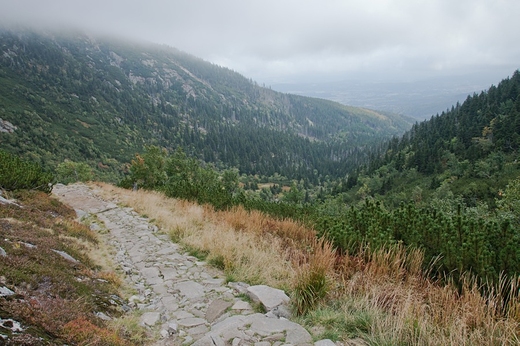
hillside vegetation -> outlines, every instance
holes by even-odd
[[[289,290],[296,302],[294,309],[306,323],[335,340],[359,337],[372,344],[518,344],[520,251],[520,167],[517,161],[520,144],[520,72],[419,124],[398,138],[403,121],[374,112],[342,106],[332,102],[272,92],[229,70],[215,66],[168,47],[140,45],[97,39],[82,35],[61,36],[3,30],[0,60],[0,146],[7,151],[0,158],[15,169],[0,170],[0,186],[8,191],[23,188],[49,190],[56,180],[67,182],[97,178],[116,181],[128,190],[105,188],[161,222],[174,239],[226,272],[230,278],[256,283],[266,282]],[[185,207],[203,218],[192,221],[171,211]],[[375,140],[394,134],[395,138],[375,144]],[[272,255],[275,263],[262,267]],[[13,178],[10,171],[23,173]],[[29,162],[7,152],[25,157]]]
[[[423,253],[419,250],[407,249],[400,245],[381,248],[375,251],[363,250],[352,253],[336,252],[329,242],[317,239],[314,230],[294,221],[274,219],[259,211],[247,211],[240,207],[224,211],[218,211],[182,200],[167,198],[160,193],[141,190],[137,192],[102,184],[107,198],[116,198],[151,218],[177,242],[196,255],[223,270],[229,280],[268,284],[285,289],[290,294],[294,311],[300,317],[299,321],[310,330],[317,340],[325,338],[362,345],[516,345],[519,341],[518,281],[501,278],[496,290],[483,293],[472,275],[465,275],[459,286],[433,279],[422,267]]]
[[[0,343],[8,345],[132,345],[141,344],[149,338],[148,332],[138,326],[138,317],[130,312],[125,314],[122,281],[114,268],[101,234],[77,222],[74,210],[41,191],[20,190],[9,195],[17,201],[9,203],[0,200],[0,249],[0,286],[2,290],[0,301]],[[120,317],[117,323],[103,321],[102,316]]]
[[[0,33],[0,117],[4,130],[0,132],[0,142],[3,149],[31,159],[52,170],[66,161],[87,163],[99,178],[117,181],[125,170],[125,165],[136,152],[142,152],[145,145],[156,145],[174,150],[181,145],[191,156],[225,167],[235,167],[244,173],[270,176],[275,173],[314,181],[327,175],[337,176],[347,171],[350,158],[362,148],[375,140],[404,132],[411,124],[407,119],[343,105],[329,101],[279,93],[258,85],[235,72],[209,63],[170,47],[87,36],[81,33],[62,34],[2,29]]]
[[[436,165],[435,154],[430,160],[420,161],[421,152],[433,150],[469,137],[463,128],[453,137],[436,137],[436,144],[420,145],[435,131],[452,131],[443,127],[435,129],[429,121],[415,126],[413,131],[388,143],[388,150],[374,148],[370,165],[359,168],[358,172],[340,180],[326,182],[317,188],[293,181],[290,186],[280,189],[275,185],[257,190],[246,177],[240,177],[235,170],[218,171],[191,158],[181,151],[171,153],[153,146],[133,160],[123,186],[130,187],[136,182],[138,187],[158,190],[169,196],[211,205],[217,210],[227,210],[239,207],[251,212],[260,211],[280,220],[289,218],[300,222],[328,241],[340,256],[361,258],[365,261],[373,256],[406,256],[410,253],[416,253],[413,264],[424,280],[441,283],[461,292],[470,290],[479,295],[495,297],[487,308],[498,308],[502,317],[515,315],[518,292],[517,278],[520,271],[520,253],[519,248],[520,182],[514,142],[508,140],[508,146],[504,148],[503,134],[499,132],[490,139],[483,136],[473,137],[455,153],[445,149],[445,155],[451,155],[453,162],[465,161],[466,170],[453,175],[452,164],[443,166],[441,161]],[[489,106],[486,93],[469,97],[464,104],[455,106],[452,111],[433,118],[440,123],[457,113],[457,121],[470,123],[469,119],[482,113],[482,107],[487,107],[488,122],[483,122],[484,133],[489,133],[488,123],[496,124],[499,116],[514,124],[517,112],[513,107],[501,114],[504,105],[517,103],[518,90],[514,93],[509,93]],[[457,179],[464,179],[472,187],[484,184],[497,188],[495,194],[474,194],[471,200],[458,190]],[[504,80],[497,88],[499,94],[520,82],[516,72],[511,79]],[[478,173],[478,168],[488,167],[496,157],[502,157],[502,163],[483,175]],[[393,150],[396,144],[403,143],[403,151]],[[425,168],[437,165],[438,171],[428,172]],[[429,128],[422,135],[417,128]],[[473,155],[469,160],[460,155]],[[377,183],[381,184],[377,190],[372,188]],[[434,181],[443,181],[440,185],[435,186]],[[467,126],[468,131],[476,131],[473,127]],[[477,101],[483,106],[472,106]]]

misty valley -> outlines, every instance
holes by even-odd
[[[279,85],[269,89],[229,69],[211,63],[171,47],[95,37],[88,35],[1,29],[0,38],[0,195],[19,200],[26,208],[0,203],[0,230],[9,231],[8,221],[25,213],[39,235],[20,230],[28,239],[0,240],[9,255],[0,256],[1,285],[43,285],[33,282],[40,273],[10,270],[17,262],[8,258],[27,251],[22,243],[41,240],[47,226],[73,232],[85,241],[96,243],[87,230],[52,217],[71,218],[71,211],[48,200],[54,185],[96,181],[113,184],[130,193],[158,191],[163,196],[205,207],[215,223],[231,214],[242,215],[230,227],[239,232],[263,234],[281,247],[297,274],[292,281],[280,283],[298,303],[294,312],[309,330],[319,324],[317,335],[337,341],[361,338],[368,344],[442,344],[456,333],[459,343],[485,339],[484,344],[518,343],[520,251],[520,74],[518,70],[479,93],[441,90],[430,95],[427,86],[408,85],[408,93],[398,96],[364,82],[332,89],[324,86]],[[83,344],[67,333],[38,315],[35,303],[15,317],[35,326],[41,339]],[[442,299],[461,311],[472,303],[479,308],[464,315],[465,327],[460,331],[437,309]],[[233,277],[239,258],[212,257],[210,251],[186,247]],[[385,330],[382,318],[400,318],[401,335],[386,336],[374,329]],[[0,319],[11,318],[16,304],[14,298],[0,302]],[[104,324],[86,314],[82,326],[95,335]],[[261,229],[250,232],[245,220],[254,216],[263,219]],[[421,303],[407,311],[397,309],[417,294]],[[107,284],[98,289],[89,283],[76,290],[111,292],[106,277]],[[439,109],[447,93],[461,101]],[[60,246],[76,252],[76,246],[52,242],[49,249]],[[388,293],[371,300],[371,287]],[[427,305],[439,315],[431,316],[418,308]],[[60,290],[60,299],[81,300],[79,295],[71,298]],[[350,310],[353,320],[336,314]],[[287,221],[298,231],[286,231]],[[40,257],[29,255],[18,263]],[[470,321],[470,314],[485,316]],[[450,295],[439,298],[443,289]],[[285,93],[292,90],[306,96]]]

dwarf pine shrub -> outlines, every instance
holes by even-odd
[[[23,160],[16,156],[0,149],[0,189],[10,191],[27,189],[30,190],[39,190],[48,193],[52,192],[52,187],[54,182],[54,178],[53,174],[44,171],[38,164]]]

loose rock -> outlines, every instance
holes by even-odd
[[[246,289],[251,299],[256,302],[260,302],[264,306],[267,311],[271,311],[276,307],[283,304],[287,304],[289,302],[290,298],[286,295],[284,291],[277,289],[264,285],[258,285],[254,286],[251,286]]]
[[[15,292],[14,292],[8,288],[3,286],[0,286],[0,297],[10,296],[15,294]]]

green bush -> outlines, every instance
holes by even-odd
[[[51,193],[55,179],[52,173],[46,172],[37,164],[23,160],[16,156],[0,149],[0,188],[9,191],[29,189],[42,191],[47,193]]]
[[[67,184],[80,181],[83,182],[87,181],[92,180],[93,176],[92,170],[87,163],[81,162],[74,162],[69,160],[65,160],[65,161],[59,164],[56,169],[56,172],[59,180],[58,181],[64,184]]]

